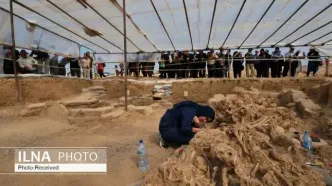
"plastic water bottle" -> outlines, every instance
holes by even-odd
[[[305,130],[304,133],[302,140],[302,147],[308,150],[307,155],[310,161],[311,161],[312,155],[312,140],[310,136],[309,135],[307,130]]]
[[[143,140],[140,140],[138,146],[137,154],[138,156],[138,162],[139,170],[140,168],[143,172],[144,171],[148,170],[148,163],[146,153],[146,147],[144,143],[143,144]]]

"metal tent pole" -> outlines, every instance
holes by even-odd
[[[124,39],[124,61],[125,65],[124,63],[125,79],[125,111],[127,111],[128,102],[127,97],[127,39],[126,22],[126,2],[127,1],[123,0],[123,23]]]
[[[14,1],[10,0],[10,13],[11,29],[12,45],[13,57],[13,61],[11,61],[15,64],[13,64],[14,68],[15,82],[17,91],[16,94],[17,101],[19,104],[19,96],[20,94],[18,81],[17,72],[16,56],[15,47],[16,49],[15,39],[14,22],[13,4],[13,2]]]

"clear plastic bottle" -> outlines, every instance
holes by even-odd
[[[138,148],[137,152],[138,158],[138,162],[139,170],[140,168],[143,172],[144,171],[148,170],[148,163],[146,153],[146,147],[144,143],[143,144],[143,140],[140,140],[138,144]]]
[[[310,161],[311,161],[312,157],[312,140],[307,130],[306,131],[305,129],[304,134],[302,138],[302,147],[308,150],[307,155]]]

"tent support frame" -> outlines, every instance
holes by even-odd
[[[332,31],[329,32],[311,41],[306,44],[309,45],[314,42],[330,34],[332,34]]]
[[[93,7],[86,1],[84,2],[86,6],[87,6],[92,10],[98,15],[111,26],[116,30],[123,36],[124,36],[124,33],[123,33],[114,25],[107,19],[101,14]],[[133,41],[128,38],[127,38],[129,42],[131,42],[137,49],[141,51],[141,50]]]
[[[183,1],[184,9],[186,17],[187,25],[188,29],[191,42],[191,51],[195,50],[194,49],[192,36],[190,26],[189,20],[188,16],[187,9],[186,5],[185,0],[181,0]]]
[[[128,71],[127,54],[127,39],[126,17],[126,0],[123,0],[123,22],[124,38],[124,63],[125,83],[125,111],[129,110],[128,109],[128,102],[127,85],[127,77]]]
[[[310,0],[307,0],[301,4],[301,6],[297,8],[287,20],[276,29],[273,33],[260,44],[256,47],[258,48],[268,40],[283,27],[296,13]],[[273,45],[272,47],[274,47]]]
[[[48,18],[40,13],[25,5],[20,2],[19,2],[15,0],[13,0],[14,3],[34,13],[35,13],[45,19],[60,27],[65,30],[69,32],[86,41],[96,46],[101,49],[104,49],[102,50],[109,52],[107,53],[111,53],[110,51],[99,45],[91,41],[90,41],[76,33],[70,30],[64,26]],[[62,36],[61,36],[61,37],[65,38]]]
[[[240,15],[246,2],[246,0],[244,0],[240,9],[234,22],[233,23],[233,24],[228,34],[221,47],[223,47],[231,33]]]
[[[217,0],[215,0],[214,8],[211,22],[209,34],[207,45],[206,49],[207,47],[208,49],[209,45],[211,36],[213,25],[215,15],[217,4]]]
[[[280,40],[274,45],[276,45],[284,40],[296,32],[302,28],[318,16],[332,6],[332,3],[326,7],[310,19],[304,23],[299,27],[295,30]]]
[[[49,3],[56,8],[69,17],[73,20],[75,21],[84,27],[88,29],[91,29],[88,27],[84,24],[72,16],[61,8],[55,4],[50,0],[45,0]],[[108,43],[112,45],[122,51],[124,50],[122,49],[121,48],[110,41],[99,35],[97,36],[99,37]]]
[[[19,89],[18,76],[16,58],[17,57],[16,54],[15,50],[16,46],[15,39],[14,19],[13,6],[13,0],[10,0],[10,17],[11,29],[12,47],[13,61],[11,61],[15,64],[13,64],[14,68],[15,81],[16,87],[16,95],[17,103],[21,102],[20,101],[20,93]]]
[[[309,32],[294,40],[287,45],[290,45],[295,42],[313,33],[317,31],[318,30],[319,30],[332,23],[332,21],[331,21],[327,23]]]
[[[174,49],[175,52],[176,49],[172,40],[170,37],[170,36],[165,26],[164,25],[163,21],[162,21],[160,16],[153,2],[153,0],[150,0],[151,3],[154,9],[155,13],[156,13],[159,20],[165,31],[165,32],[167,35],[170,41],[170,42],[172,45]]]
[[[259,24],[265,16],[272,6],[274,4],[275,0],[273,0],[270,4],[269,6],[261,17],[259,21],[258,21],[254,27],[245,39],[240,45],[238,48],[239,50],[242,46],[254,31]]]

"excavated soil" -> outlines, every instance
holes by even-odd
[[[302,80],[295,79],[291,81],[283,80],[279,82],[263,80],[246,80],[240,81],[226,80],[221,84],[222,80],[187,81],[172,83],[174,95],[168,100],[152,101],[152,89],[156,82],[142,83],[130,82],[128,86],[130,91],[130,105],[128,111],[115,118],[68,118],[68,112],[58,103],[52,102],[38,116],[23,117],[19,115],[25,106],[7,106],[0,109],[0,146],[75,147],[108,147],[108,174],[65,174],[37,175],[33,174],[25,175],[0,175],[1,185],[55,185],[67,185],[71,186],[88,185],[140,185],[144,180],[144,185],[191,185],[205,186],[212,185],[239,185],[243,186],[262,185],[266,186],[289,185],[299,186],[314,185],[324,185],[322,177],[304,164],[308,161],[306,151],[300,148],[300,142],[292,137],[293,132],[307,130],[311,132],[317,130],[328,137],[332,130],[330,107],[331,84],[325,85],[326,81],[322,79],[314,80],[310,79]],[[210,104],[215,108],[217,115],[215,122],[207,125],[205,130],[198,133],[186,148],[182,151],[171,149],[161,149],[158,144],[158,126],[160,118],[170,106],[181,98]],[[78,95],[83,89],[93,85],[103,85],[107,94],[98,94],[102,106],[114,106],[115,110],[123,108],[123,80],[104,80],[92,82],[84,80],[60,79],[46,78],[42,80],[22,80],[22,86],[27,87],[21,98],[28,102],[43,102],[53,100],[76,101],[91,101],[91,94]],[[280,102],[280,93],[283,89],[292,87],[296,85],[297,90],[310,89],[309,95],[322,105],[324,115],[304,109],[303,112],[314,114],[308,118],[303,118],[295,103],[288,103],[284,105]],[[150,171],[146,174],[142,173],[137,167],[136,144],[139,139],[146,141]],[[0,106],[15,104],[13,80],[3,81],[0,93],[6,99],[2,99]],[[332,162],[332,147],[328,145],[315,149],[313,157],[327,164]],[[13,156],[0,151],[0,173],[13,172]],[[183,98],[184,90],[189,90],[189,97]],[[225,95],[218,95],[208,101],[217,92]],[[249,84],[253,84],[255,88],[250,88]],[[318,83],[323,86],[315,87]],[[320,93],[321,89],[326,92]],[[49,83],[47,87],[44,82]]]
[[[294,131],[298,131],[302,132],[315,118],[307,119],[307,120],[300,118],[296,108],[291,105],[289,108],[279,106],[279,94],[266,94],[260,93],[257,89],[247,90],[237,87],[232,91],[236,93],[227,96],[217,95],[208,102],[215,108],[217,117],[213,124],[209,124],[205,130],[196,134],[187,147],[182,147],[183,153],[179,150],[165,162],[159,165],[157,169],[150,173],[145,180],[144,185],[148,186],[161,185],[189,185],[210,186],[219,185],[226,186],[230,185],[253,186],[271,186],[284,185],[291,186],[320,185],[325,185],[321,175],[312,171],[311,168],[305,165],[308,160],[306,156],[306,151],[300,147],[300,141],[292,137]],[[330,146],[325,146],[324,148],[318,148],[314,158],[330,158]]]

